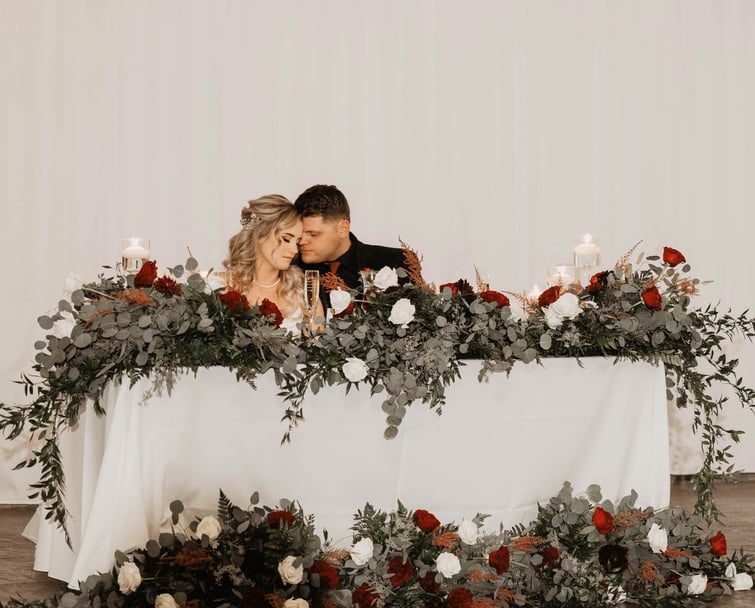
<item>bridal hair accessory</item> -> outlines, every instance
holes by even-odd
[[[254,224],[254,223],[258,217],[252,210],[247,216],[241,218],[240,223],[242,227],[247,228]]]

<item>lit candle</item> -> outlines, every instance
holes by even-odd
[[[527,292],[527,297],[532,300],[537,300],[542,292],[536,284],[528,294]]]
[[[149,240],[136,237],[122,240],[121,248],[122,268],[128,272],[136,272],[141,268],[143,261],[149,259],[150,252],[149,249]]]
[[[149,257],[149,251],[146,247],[142,246],[143,240],[138,238],[127,239],[128,246],[121,249],[121,255],[125,258],[132,259],[144,260]]]
[[[549,286],[557,285],[564,286],[569,286],[575,282],[575,270],[573,266],[563,265],[561,266],[557,266],[551,267],[547,281]]]
[[[574,247],[574,254],[581,256],[585,256],[596,255],[600,253],[600,248],[598,244],[593,241],[593,237],[590,233],[582,235],[582,242],[578,244]]]

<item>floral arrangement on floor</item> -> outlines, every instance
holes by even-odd
[[[323,386],[368,387],[372,394],[382,394],[388,440],[396,436],[407,407],[418,401],[441,413],[447,386],[459,377],[459,369],[470,359],[480,359],[479,381],[496,372],[510,373],[517,362],[530,363],[551,356],[605,356],[665,364],[669,396],[680,407],[694,407],[694,430],[701,431],[704,462],[695,479],[698,495],[696,511],[712,522],[718,514],[713,498],[713,481],[731,473],[730,452],[724,441],[738,441],[741,433],[718,425],[717,418],[727,401],[713,390],[724,387],[744,406],[755,408],[755,391],[745,386],[737,371],[737,360],[729,358],[722,348],[735,336],[755,337],[755,319],[691,306],[691,298],[700,287],[681,251],[665,246],[662,256],[637,257],[638,271],[628,262],[634,247],[611,269],[596,273],[585,287],[554,285],[535,297],[471,286],[465,279],[435,287],[423,280],[420,256],[404,243],[405,268],[381,268],[366,294],[347,290],[334,274],[323,277],[334,308],[334,317],[321,326],[316,337],[297,337],[280,327],[283,318],[276,306],[267,300],[253,307],[239,291],[214,289],[194,258],[159,275],[155,261],[146,262],[137,275],[99,277],[97,282],[72,284],[70,297],[60,301],[56,310],[37,319],[48,335],[36,343],[35,379],[25,374],[21,379],[31,404],[0,404],[0,429],[10,440],[27,431],[42,444],[21,466],[41,465],[41,480],[33,485],[30,497],[44,501],[52,518],[65,530],[64,475],[58,443],[59,434],[74,426],[89,403],[101,415],[100,397],[107,382],[152,377],[155,391],[170,390],[177,375],[215,364],[233,369],[239,378],[253,385],[257,375],[272,369],[284,399],[287,428],[282,441],[289,441],[296,426],[304,419],[303,402],[308,391],[316,392]]]
[[[217,517],[205,516],[184,528],[180,523],[183,506],[178,500],[171,505],[173,529],[128,555],[118,552],[112,572],[89,576],[78,592],[68,591],[48,599],[28,603],[12,599],[5,608],[60,606],[67,608],[121,607],[192,608],[235,606],[242,608],[443,608],[504,608],[514,606],[585,608],[627,603],[642,606],[677,606],[752,588],[753,556],[737,550],[730,555],[724,533],[707,528],[700,516],[689,516],[678,508],[659,511],[635,506],[636,495],[627,496],[616,505],[602,499],[599,486],[592,486],[576,497],[568,483],[540,509],[536,520],[527,525],[491,533],[484,530],[485,514],[446,525],[425,509],[410,510],[399,502],[397,510],[386,513],[367,504],[354,516],[353,543],[349,549],[334,549],[314,534],[314,518],[304,514],[298,503],[286,500],[273,508],[259,506],[256,492],[248,509],[235,507],[221,491]]]

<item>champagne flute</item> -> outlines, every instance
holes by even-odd
[[[310,331],[313,332],[315,316],[316,315],[319,298],[320,279],[318,270],[305,270],[304,275],[304,298]]]

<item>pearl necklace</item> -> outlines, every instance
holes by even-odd
[[[273,283],[269,285],[266,285],[259,282],[255,279],[252,279],[252,282],[262,289],[270,289],[276,287],[281,281],[281,276],[279,276],[277,280]]]

